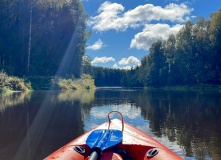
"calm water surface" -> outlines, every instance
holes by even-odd
[[[126,122],[131,124],[153,137],[166,146],[184,158],[202,160],[206,159],[221,160],[221,94],[217,92],[209,92],[201,91],[197,92],[185,91],[171,91],[115,88],[101,88],[94,91],[68,91],[64,92],[54,91],[37,91],[26,93],[16,93],[8,95],[0,94],[0,160],[38,160],[42,159],[51,153],[82,134],[98,125],[107,121],[107,115],[109,111],[116,110],[120,111],[123,115]],[[112,118],[119,118],[117,114],[113,114]]]

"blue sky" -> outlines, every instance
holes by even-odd
[[[221,6],[221,0],[191,0],[187,1],[179,0],[111,0],[107,1],[103,0],[81,0],[84,6],[84,10],[88,13],[89,17],[88,26],[88,30],[92,29],[92,35],[87,44],[86,55],[92,56],[92,66],[100,66],[112,68],[125,68],[129,69],[134,66],[140,64],[141,58],[149,53],[149,48],[153,42],[160,38],[166,39],[172,33],[176,34],[185,22],[189,20],[195,21],[197,16],[203,16],[207,18],[211,12],[217,11]]]

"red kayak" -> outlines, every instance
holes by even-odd
[[[123,122],[123,118],[120,112],[116,111],[111,111],[108,115],[109,122],[104,123],[84,134],[61,148],[50,155],[46,158],[44,160],[97,160],[150,160],[184,160],[182,158],[160,143],[145,133],[131,125]],[[116,112],[120,114],[122,119],[121,121],[117,119],[111,120],[110,121],[109,114],[113,112]]]

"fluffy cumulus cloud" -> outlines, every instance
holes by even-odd
[[[116,69],[124,69],[129,70],[133,67],[132,66],[128,66],[130,65],[124,67],[120,67],[116,64],[115,63],[112,67]]]
[[[122,58],[118,63],[119,65],[123,65],[136,64],[140,63],[140,62],[136,57],[132,56],[131,56],[127,58]]]
[[[128,66],[130,65],[120,68],[122,69],[131,70],[132,66]]]
[[[159,21],[161,20],[175,22],[183,22],[189,19],[190,19],[188,15],[193,11],[193,9],[188,7],[187,5],[183,3],[178,5],[178,4],[171,3],[163,8],[160,6],[155,6],[152,4],[147,4],[138,6],[135,8],[126,12],[124,12],[124,7],[120,4],[116,3],[112,3],[108,1],[106,1],[99,7],[97,16],[91,17],[88,23],[89,26],[92,26],[93,29],[99,31],[105,31],[113,29],[114,30],[121,31],[125,31],[128,27],[135,28],[148,22],[155,20]]]
[[[93,61],[91,61],[91,64],[100,63],[106,63],[111,61],[115,61],[116,60],[112,57],[108,57],[104,56],[106,57],[95,57]]]
[[[115,63],[112,67],[116,69],[122,69],[131,70],[131,68],[136,68],[136,67],[141,65],[141,63],[136,64],[138,65],[130,66],[129,65],[122,67],[120,67],[116,64]]]
[[[115,65],[114,63],[113,68],[119,68],[119,67],[116,63]]]
[[[86,49],[97,50],[101,49],[103,47],[103,43],[101,39],[100,39],[97,41],[92,45],[87,47]]]
[[[115,63],[112,67],[118,69],[122,69],[131,70],[129,69],[133,68],[137,66],[140,66],[141,63],[140,62],[136,57],[132,56],[131,56],[127,58],[123,58],[117,63],[119,64]]]
[[[149,50],[149,49],[154,41],[155,43],[159,38],[166,39],[168,38],[170,34],[174,34],[178,33],[180,29],[181,29],[183,25],[178,24],[173,26],[172,27],[167,24],[161,24],[157,23],[159,24],[146,24],[142,32],[139,33],[135,35],[134,39],[132,39],[130,46],[130,48],[134,48],[141,49]]]

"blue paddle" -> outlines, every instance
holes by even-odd
[[[108,148],[109,148],[118,144],[122,141],[123,135],[124,124],[123,123],[123,117],[121,113],[117,111],[112,111],[108,113],[109,124],[108,129],[100,129],[92,131],[88,137],[86,141],[86,144],[91,148],[92,152],[90,156],[89,160],[96,160],[101,152]],[[111,121],[110,122],[109,114],[113,112],[115,112],[120,114],[122,119],[122,131],[118,130],[110,129],[109,130]]]

